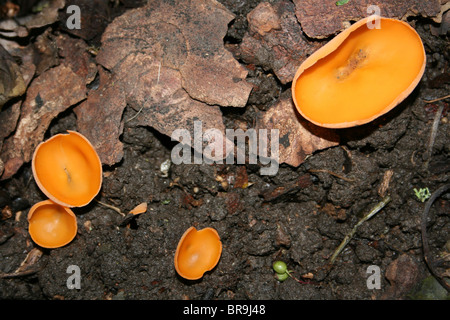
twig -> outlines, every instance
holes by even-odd
[[[352,230],[347,234],[341,243],[335,251],[332,256],[331,256],[329,265],[332,265],[336,259],[339,254],[341,253],[345,246],[349,243],[353,236],[356,232],[359,225],[360,225],[372,217],[377,213],[389,203],[391,199],[390,196],[387,196],[379,203],[368,213],[356,223]]]
[[[425,164],[425,168],[428,168],[428,165],[432,154],[432,150],[435,140],[440,120],[444,107],[444,105],[441,105],[436,113],[433,123],[431,131],[427,150],[426,155]]]
[[[288,271],[287,269],[287,273],[292,279],[301,284],[311,284],[318,285],[318,283],[314,281],[310,280],[300,280],[292,274],[296,272],[292,270]]]
[[[428,266],[430,271],[439,283],[450,293],[450,287],[448,283],[438,274],[434,267],[435,265],[431,257],[426,228],[428,213],[432,205],[436,199],[446,192],[450,188],[450,184],[446,184],[435,191],[431,196],[427,202],[424,209],[422,216],[421,226],[422,240],[424,256],[425,261]]]
[[[105,207],[113,210],[117,212],[124,217],[126,216],[125,213],[123,213],[120,209],[116,207],[102,202],[98,200],[95,200],[96,202]]]
[[[432,103],[436,102],[450,98],[450,95],[447,95],[445,96],[431,100],[422,100],[427,103]]]
[[[130,118],[125,121],[125,123],[127,123],[137,117],[143,109],[144,105],[145,104],[143,104],[136,114]]]
[[[355,182],[355,180],[353,179],[347,178],[331,171],[324,169],[310,169],[309,172],[314,173],[327,173],[331,175],[341,179],[348,182]]]
[[[158,72],[157,81],[156,85],[158,85],[160,80],[160,76],[161,66],[161,60],[159,63]]]

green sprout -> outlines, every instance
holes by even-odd
[[[420,188],[418,191],[415,187],[413,190],[415,194],[419,201],[423,202],[428,199],[431,195],[431,194],[428,188]]]
[[[274,271],[275,271],[275,277],[278,281],[282,282],[286,280],[289,276],[290,277],[299,283],[304,284],[310,283],[310,282],[299,280],[291,274],[295,271],[289,270],[288,271],[287,266],[285,262],[281,261],[275,261],[272,266]]]
[[[280,282],[284,281],[288,278],[289,274],[289,271],[287,270],[287,266],[285,262],[281,261],[275,261],[273,264],[273,270],[275,271],[277,280],[281,281]]]
[[[335,6],[340,6],[345,4],[349,2],[349,0],[340,0],[335,3],[337,5]]]

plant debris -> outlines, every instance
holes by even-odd
[[[31,30],[43,27],[52,24],[58,20],[58,11],[65,6],[65,0],[48,0],[46,5],[39,8],[33,13],[20,17],[11,17],[8,19],[0,21],[0,35],[11,38],[16,37],[25,37],[29,36]]]
[[[53,119],[59,114],[68,108],[84,99],[86,94],[85,81],[65,65],[60,65],[46,71],[32,81],[27,91],[27,96],[21,107],[21,115],[15,131],[14,135],[5,140],[2,151],[2,158],[5,167],[3,172],[2,179],[10,178],[21,167],[23,163],[30,161],[35,148],[43,139],[48,127]]]
[[[313,2],[306,0],[294,0],[296,15],[303,31],[311,38],[325,38],[337,33],[347,27],[351,21],[357,21],[371,14],[375,14],[375,12],[367,12],[368,8],[373,2],[365,0],[358,0],[350,1],[344,5],[337,6],[335,0],[326,0],[318,2]],[[441,11],[441,4],[439,0],[419,1],[421,0],[408,0],[400,2],[396,0],[389,0],[376,3],[380,9],[380,15],[384,17],[405,20],[410,16],[421,16],[437,19]]]
[[[26,89],[25,82],[22,75],[20,67],[16,63],[11,55],[0,45],[0,111],[2,106],[9,100],[15,97],[22,95]]]
[[[257,120],[256,128],[275,129],[279,129],[279,138],[280,142],[279,151],[279,163],[285,163],[295,167],[300,165],[305,159],[315,151],[338,145],[339,137],[336,131],[329,129],[320,127],[313,124],[304,119],[296,113],[289,91],[283,94],[277,102],[267,112],[261,112],[261,116]]]
[[[300,64],[311,54],[321,46],[321,44],[312,42],[306,40],[302,33],[301,28],[296,19],[293,4],[289,1],[283,0],[272,4],[266,2],[262,2],[248,14],[247,18],[249,26],[249,30],[245,35],[239,47],[239,55],[245,62],[257,65],[261,65],[267,71],[272,70],[283,85],[289,83],[293,78]]]
[[[223,38],[226,33],[228,24],[234,16],[226,9],[215,1],[199,0],[193,2],[177,1],[169,3],[158,1],[151,1],[144,7],[132,10],[117,18],[108,26],[102,38],[102,47],[97,57],[97,61],[112,73],[101,72],[100,87],[89,94],[87,101],[76,109],[79,130],[86,135],[96,148],[103,163],[110,165],[117,163],[123,156],[123,148],[119,138],[123,130],[122,113],[128,103],[138,113],[129,125],[151,126],[169,137],[175,129],[186,129],[193,132],[193,120],[202,121],[203,129],[215,128],[224,133],[224,127],[220,110],[217,105],[240,107],[245,105],[252,88],[245,80],[247,72],[223,46]],[[189,141],[182,142],[189,145]]]

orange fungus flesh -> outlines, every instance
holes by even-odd
[[[28,215],[29,229],[29,233],[35,243],[42,247],[49,248],[57,248],[65,245],[72,241],[76,235],[77,231],[77,224],[76,217],[70,209],[57,204],[49,200],[36,203],[30,210]]]
[[[414,29],[404,22],[397,20],[378,17],[380,29],[368,27],[373,16],[361,20],[342,32],[304,61],[298,70],[294,78],[292,88],[293,100],[298,110],[303,117],[318,125],[331,128],[341,128],[364,124],[371,121],[392,109],[413,91],[422,76],[425,68],[425,52],[421,39]]]
[[[37,147],[33,156],[32,165],[33,174],[37,184],[46,196],[58,204],[69,207],[77,207],[86,205],[97,195],[100,189],[102,181],[102,169],[100,160],[94,148],[84,136],[77,132],[69,131],[68,134],[59,134],[42,143]]]
[[[222,244],[219,236],[216,230],[212,228],[207,228],[197,231],[194,227],[190,227],[183,235],[178,244],[174,260],[175,268],[179,275],[186,279],[193,280],[200,279],[206,271],[212,270],[218,262],[220,258],[222,250]]]

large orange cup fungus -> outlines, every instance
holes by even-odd
[[[57,248],[65,245],[72,241],[77,232],[77,221],[75,216],[71,209],[64,207],[49,200],[45,200],[34,205],[30,210],[28,214],[29,232],[33,241],[42,247],[49,248]]]
[[[102,181],[102,168],[100,160],[94,148],[88,140],[78,132],[68,131],[68,134],[59,134],[52,137],[46,141],[41,143],[35,150],[32,161],[32,169],[35,180],[39,187],[46,196],[56,203],[68,207],[78,207],[86,205],[97,195],[101,187]]]
[[[292,93],[294,102],[300,114],[305,118],[317,125],[330,128],[344,128],[364,124],[369,122],[391,110],[410,94],[419,82],[424,72],[426,59],[424,48],[421,39],[415,30],[406,23],[398,20],[371,16],[357,22],[342,32],[314,53],[303,62],[297,71],[292,84]],[[373,19],[379,19],[379,29],[373,27]]]
[[[196,280],[201,278],[205,272],[212,270],[217,264],[220,258],[222,250],[222,244],[219,236],[216,230],[212,228],[207,228],[197,231],[194,227],[190,227],[183,235],[180,240],[177,247],[174,260],[175,269],[179,275],[188,280]]]

